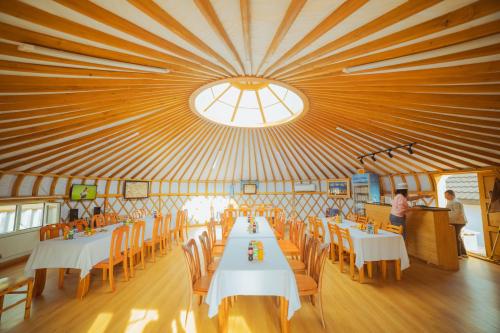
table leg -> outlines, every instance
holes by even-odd
[[[284,297],[280,297],[280,314],[281,332],[284,333],[288,333],[290,330],[290,322],[288,319],[288,300]]]
[[[41,268],[43,269],[36,269],[35,276],[35,281],[33,291],[33,296],[35,297],[40,296],[43,292],[45,286],[47,269]]]
[[[372,262],[368,262],[367,265],[368,273],[368,277],[371,279],[373,276],[373,264]]]
[[[228,298],[224,298],[221,302],[219,306],[218,316],[219,332],[222,333],[226,333],[228,328]]]
[[[401,280],[401,260],[399,259],[395,261],[396,280]]]
[[[365,273],[364,269],[364,265],[360,268],[359,269],[359,281],[360,283],[364,283],[364,277]]]
[[[90,281],[90,273],[85,276],[85,277],[80,279],[77,289],[77,291],[76,298],[81,299],[85,298],[84,297],[87,293],[89,289]]]

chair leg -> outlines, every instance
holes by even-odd
[[[339,251],[339,268],[341,273],[343,273],[344,269],[343,270],[344,266],[344,255],[342,251]]]
[[[102,271],[102,278],[103,284],[107,279],[107,268],[103,268]]]
[[[64,278],[66,269],[62,268],[60,268],[58,273],[58,288],[61,289],[64,287]]]
[[[203,296],[201,295],[199,295],[199,300],[198,305],[201,306],[203,302]]]
[[[135,276],[134,267],[134,259],[135,255],[130,255],[129,258],[130,272],[130,276],[133,277]]]
[[[114,269],[111,265],[111,267],[109,267],[109,276],[110,286],[113,293],[115,290],[114,272]]]
[[[395,261],[395,266],[396,280],[401,280],[401,263],[400,259],[399,259]]]
[[[350,264],[349,269],[351,277],[351,279],[355,280],[354,279],[355,274],[355,270],[354,263],[355,265],[354,259],[354,255],[351,253],[349,257],[350,257]]]
[[[125,281],[128,281],[129,279],[127,258],[127,255],[125,255],[125,257],[123,259],[123,264],[122,262],[125,277]]]
[[[320,291],[318,294],[318,303],[320,311],[321,320],[323,328],[324,329],[326,328],[324,318],[324,314],[322,302],[322,296]]]
[[[3,310],[4,299],[4,295],[1,295],[0,297],[0,319],[1,321],[2,312],[1,310]]]
[[[383,260],[382,262],[381,260],[381,266],[382,278],[385,280],[387,277],[387,261]]]
[[[141,258],[142,269],[144,270],[145,268],[145,254],[144,247],[142,247],[141,250],[140,254]]]
[[[315,306],[316,304],[315,299],[315,295],[311,295],[310,298],[312,305]]]
[[[28,286],[26,298],[25,308],[25,312],[24,319],[26,320],[30,318],[31,304],[33,292],[33,281],[31,280],[29,281],[28,282]],[[1,308],[3,308],[3,295],[1,298]]]

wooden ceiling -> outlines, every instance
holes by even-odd
[[[362,166],[379,174],[387,174],[483,167],[500,164],[500,1],[438,0],[348,0],[193,0],[122,1],[42,0],[16,1],[2,0],[0,9],[0,170],[61,175],[176,180],[225,180],[258,179],[262,181],[334,178],[349,176]],[[298,120],[276,127],[252,129],[228,127],[214,124],[197,116],[189,107],[189,97],[198,87],[219,79],[247,75],[280,80],[301,90],[309,99],[310,111]],[[402,150],[393,151],[394,158],[379,153],[375,162],[368,157],[361,166],[357,156],[416,141],[413,156]]]

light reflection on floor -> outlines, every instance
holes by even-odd
[[[111,320],[114,314],[110,313],[100,313],[94,321],[88,332],[95,333],[102,333],[106,332],[106,329]]]
[[[135,309],[132,309],[128,325],[125,331],[127,333],[139,333],[143,332],[148,323],[159,320],[158,310]]]

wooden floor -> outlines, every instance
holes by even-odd
[[[396,282],[391,274],[390,280],[384,281],[376,278],[362,285],[349,279],[348,274],[339,272],[338,265],[328,262],[325,272],[323,292],[327,332],[500,332],[500,266],[476,259],[470,258],[460,262],[461,268],[459,272],[447,272],[413,261],[411,267],[404,272],[402,281]],[[23,321],[23,306],[4,313],[0,325],[0,331],[13,332],[217,332],[217,320],[207,318],[207,304],[195,305],[185,328],[184,318],[187,301],[187,274],[180,247],[176,247],[167,256],[159,258],[156,263],[148,263],[145,270],[137,271],[136,277],[127,282],[118,281],[116,293],[111,293],[107,284],[101,286],[100,273],[94,273],[89,294],[83,301],[74,299],[78,275],[74,272],[67,276],[65,288],[61,290],[57,289],[57,270],[49,271],[46,289],[42,296],[34,300],[31,320]],[[239,297],[230,311],[229,332],[279,332],[278,308],[272,298],[256,297]],[[318,313],[308,300],[302,298],[302,308],[292,317],[291,332],[322,332]],[[8,268],[12,272],[22,272],[23,265]],[[199,229],[190,232],[199,234]],[[8,297],[5,304],[12,302]]]

